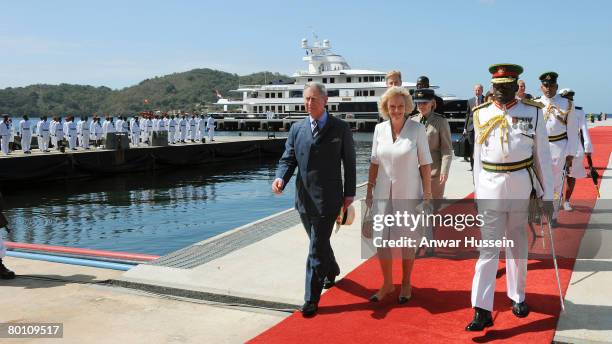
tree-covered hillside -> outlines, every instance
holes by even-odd
[[[223,96],[241,97],[229,94],[229,90],[234,89],[240,84],[261,84],[280,81],[284,82],[293,81],[290,77],[276,73],[266,72],[261,72],[243,76],[210,69],[195,69],[187,72],[173,74],[144,80],[137,85],[118,90],[112,90],[107,87],[98,87],[66,84],[54,85],[31,85],[26,87],[8,88],[0,90],[0,113],[6,113],[16,117],[27,114],[32,117],[74,114],[78,116],[83,115],[90,115],[94,113],[128,114],[146,110],[169,110],[173,109],[190,110],[197,108],[204,108],[217,100],[215,91],[219,91]]]

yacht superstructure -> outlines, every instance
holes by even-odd
[[[377,101],[386,90],[385,73],[380,71],[360,69],[352,69],[343,57],[332,52],[329,40],[315,41],[310,45],[307,39],[302,39],[300,47],[306,51],[302,61],[307,62],[307,70],[297,72],[292,75],[296,82],[290,84],[272,83],[265,85],[240,85],[238,89],[230,91],[243,95],[241,100],[219,99],[216,105],[224,105],[224,114],[218,114],[220,118],[243,120],[254,119],[281,120],[285,119],[285,123],[277,124],[270,123],[271,126],[288,127],[287,123],[302,118],[306,116],[303,97],[303,89],[305,84],[312,81],[316,81],[325,84],[329,98],[327,108],[330,114],[345,120],[354,128],[360,130],[372,130],[379,120]],[[416,84],[403,82],[403,88],[415,88]],[[228,107],[240,108],[235,112],[227,112]],[[237,121],[239,128],[241,121]]]

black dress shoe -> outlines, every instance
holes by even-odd
[[[310,317],[315,316],[318,310],[318,304],[314,302],[308,301],[303,304],[300,310],[303,316],[306,317]]]
[[[330,278],[331,277],[326,277],[324,281],[323,286],[324,289],[328,289],[332,288],[335,284],[335,277],[337,276],[333,276]]]
[[[529,307],[524,301],[519,303],[512,301],[512,313],[517,317],[522,318],[526,317],[529,313],[530,312]]]
[[[467,325],[465,329],[467,331],[482,331],[484,328],[492,326],[493,324],[492,316],[490,311],[477,307],[475,307],[475,314],[472,322]]]
[[[15,273],[4,266],[4,265],[1,258],[0,261],[0,279],[6,279],[4,280],[13,279],[16,277]]]

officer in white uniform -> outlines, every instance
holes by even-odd
[[[207,124],[208,136],[210,142],[214,141],[215,122],[213,117],[211,116],[213,115],[209,115],[207,120]]]
[[[565,182],[564,177],[564,169],[568,170],[571,169],[575,153],[577,149],[578,135],[578,125],[574,110],[573,102],[560,96],[557,92],[558,88],[557,80],[558,74],[554,72],[547,72],[540,75],[541,89],[544,95],[536,100],[544,105],[544,118],[546,122],[546,127],[549,138],[550,149],[552,158],[552,165],[554,192],[554,201],[555,211],[553,215],[553,220],[556,220],[561,202],[561,196]]]
[[[94,116],[93,120],[90,126],[90,133],[96,147],[99,147],[101,138],[102,138],[103,130],[102,126],[100,122],[100,117],[96,116]]]
[[[168,131],[167,130],[166,122],[164,118],[162,118],[157,121],[157,126],[156,131],[160,132],[164,131]]]
[[[563,208],[567,211],[572,211],[570,200],[575,184],[575,178],[584,178],[587,176],[583,162],[585,154],[590,166],[592,166],[591,154],[592,152],[592,145],[586,121],[585,114],[582,107],[574,106],[574,114],[578,123],[578,140],[577,147],[571,167],[570,171],[567,178],[567,186],[564,198]],[[572,89],[564,89],[559,91],[560,96],[573,102],[575,93]]]
[[[13,131],[13,127],[12,118],[9,117],[8,124],[10,134],[9,137],[9,143],[14,143],[14,140],[15,136]]]
[[[155,115],[157,116],[153,117],[151,122],[152,124],[152,132],[158,131],[158,122],[160,121],[160,117],[159,115]]]
[[[116,125],[113,120],[112,116],[107,116],[102,126],[102,138],[105,139],[108,133],[115,133],[116,131]]]
[[[139,146],[141,129],[140,127],[141,123],[139,118],[140,117],[136,116],[131,123],[130,130],[131,143],[135,146]]]
[[[7,115],[3,115],[3,119],[1,123],[0,124],[0,148],[2,152],[6,155],[10,154],[9,153],[9,144],[11,132],[10,127],[9,120],[9,116]]]
[[[123,117],[119,116],[116,122],[115,123],[115,132],[120,133],[124,132],[123,121],[124,123]]]
[[[197,125],[197,130],[198,134],[197,139],[198,140],[201,142],[205,142],[206,130],[206,123],[207,125],[206,118],[202,115],[201,115],[198,120]]]
[[[510,64],[497,64],[489,67],[492,78],[495,101],[485,103],[472,109],[475,132],[474,153],[474,184],[479,213],[483,216],[484,225],[480,228],[482,240],[493,239],[498,240],[504,237],[513,241],[514,247],[505,247],[506,260],[507,294],[512,303],[512,312],[518,317],[528,316],[529,309],[525,301],[528,244],[526,231],[528,219],[528,204],[533,191],[537,197],[543,197],[545,212],[550,215],[552,211],[552,186],[551,157],[542,109],[533,101],[516,99],[515,95],[518,89],[518,76],[524,71],[521,66]],[[472,286],[471,302],[475,312],[472,322],[466,326],[466,331],[480,331],[494,323],[490,313],[493,309],[496,277],[500,247],[480,248],[480,255],[475,267],[475,273]]]
[[[50,140],[51,146],[55,148],[57,147],[55,135],[55,128],[57,124],[57,117],[53,117],[49,124]]]
[[[68,116],[67,121],[64,125],[64,131],[68,138],[68,145],[71,150],[77,150],[77,137],[78,133],[77,126],[74,120],[74,116]]]
[[[60,150],[60,143],[61,145],[64,139],[64,131],[63,124],[61,121],[61,117],[56,117],[55,124],[53,125],[53,129],[52,133],[54,138],[54,145],[56,149],[56,150]]]
[[[88,118],[87,116],[83,116],[77,125],[77,129],[78,143],[81,148],[88,150],[89,148],[90,140],[91,136],[90,129],[90,125],[88,122]]]
[[[141,139],[142,143],[148,143],[150,134],[152,131],[152,121],[148,116],[149,115],[144,115],[148,117],[143,118],[141,129],[142,129],[142,134]]]
[[[176,120],[174,115],[172,115],[168,123],[168,132],[169,132],[168,136],[168,140],[170,144],[175,144],[176,142],[176,135],[178,122]]]
[[[38,144],[39,148],[41,152],[48,152],[49,141],[50,137],[49,127],[49,123],[46,116],[42,116],[37,124],[36,128]]]
[[[169,128],[169,124],[170,118],[168,114],[164,114],[163,116],[163,120],[166,128]]]
[[[188,122],[189,128],[189,139],[192,141],[190,142],[195,142],[196,136],[196,124],[195,115],[192,115]]]
[[[179,120],[178,122],[179,128],[180,142],[185,143],[186,138],[187,134],[187,121],[185,115],[183,114]]]
[[[19,123],[18,128],[21,138],[21,144],[22,150],[24,154],[29,154],[31,153],[30,149],[32,137],[32,126],[30,121],[27,115],[24,115],[22,120]]]
[[[146,114],[143,114],[143,116],[140,122],[141,122],[140,129],[141,127],[141,133],[140,135],[141,143],[146,143],[147,139],[147,127],[149,120]]]

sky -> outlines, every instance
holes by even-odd
[[[289,74],[306,68],[300,43],[302,38],[312,39],[314,30],[320,39],[329,39],[334,52],[344,56],[352,68],[385,71],[396,69],[401,70],[405,81],[415,81],[419,75],[425,75],[445,93],[465,97],[471,96],[473,85],[477,82],[489,87],[490,75],[487,68],[490,64],[506,62],[522,65],[528,93],[540,96],[538,76],[548,70],[559,72],[559,86],[573,88],[577,105],[582,105],[586,112],[612,112],[609,72],[612,68],[612,1],[601,0],[567,1],[477,0],[379,1],[317,1],[265,1],[179,1],[113,1],[21,1],[0,0],[0,88],[25,86],[38,83],[55,84],[64,83],[106,86],[117,89],[134,85],[147,78],[198,68],[211,68],[239,74],[247,74],[265,70]]]

